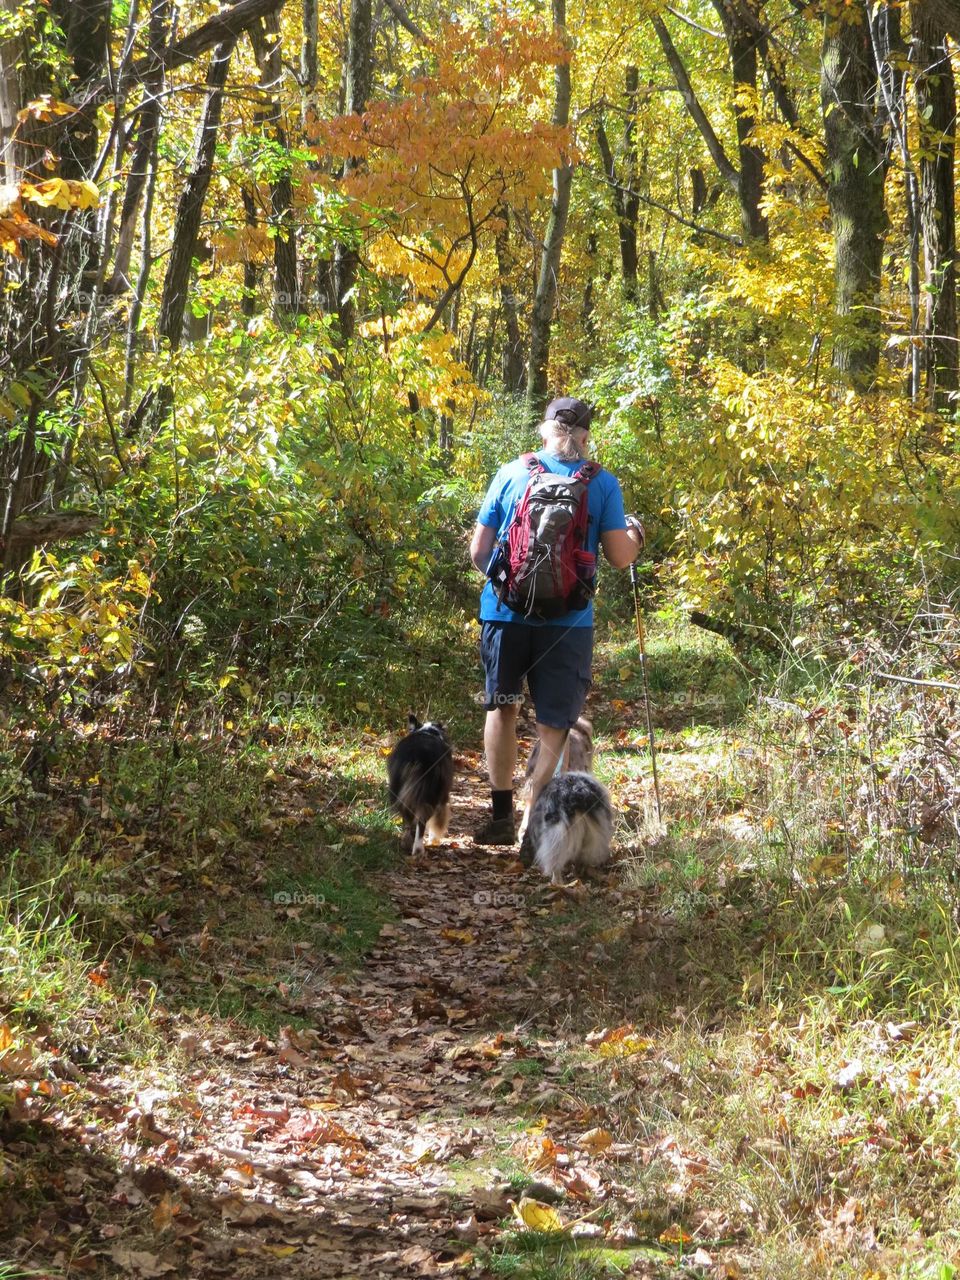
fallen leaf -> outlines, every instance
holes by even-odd
[[[517,1220],[531,1230],[547,1233],[559,1233],[565,1231],[566,1225],[558,1211],[551,1206],[530,1198],[523,1197],[518,1204],[513,1204],[513,1212]]]
[[[583,1134],[577,1144],[593,1154],[598,1154],[610,1147],[613,1141],[613,1136],[608,1130],[601,1128],[594,1128]]]
[[[673,1223],[666,1230],[662,1232],[658,1238],[660,1243],[664,1245],[675,1245],[681,1248],[692,1242],[693,1237],[688,1233],[687,1234],[679,1224]]]
[[[442,928],[441,935],[445,940],[459,943],[462,945],[472,945],[476,940],[475,936],[470,930],[451,928]]]
[[[479,1237],[479,1225],[475,1215],[472,1214],[462,1221],[454,1224],[454,1234],[460,1239],[468,1243],[475,1243]]]
[[[856,1058],[851,1060],[837,1073],[836,1080],[837,1085],[842,1089],[850,1088],[864,1073],[864,1065],[860,1059]]]
[[[109,1255],[114,1262],[125,1271],[133,1273],[138,1276],[148,1278],[162,1276],[179,1269],[175,1264],[160,1260],[157,1255],[145,1250],[137,1250],[118,1242],[110,1250]]]

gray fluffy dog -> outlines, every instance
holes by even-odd
[[[613,826],[613,813],[609,794],[604,786],[591,775],[582,771],[556,775],[545,787],[533,808],[520,850],[521,861],[528,866],[534,864],[556,884],[561,883],[565,868],[578,862],[586,866],[601,866],[609,860]]]

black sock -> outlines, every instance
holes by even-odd
[[[493,819],[496,820],[513,816],[513,792],[511,788],[504,790],[491,790],[493,813]]]

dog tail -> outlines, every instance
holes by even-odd
[[[603,812],[580,812],[559,818],[541,829],[536,856],[537,865],[546,876],[553,878],[569,864],[580,861],[587,865],[600,866],[609,859],[611,828],[609,817]]]
[[[407,812],[416,820],[422,824],[428,821],[443,798],[434,794],[436,780],[431,769],[413,763],[405,772],[399,783],[396,804],[400,812]]]
[[[552,878],[576,857],[576,850],[579,843],[575,838],[577,834],[576,826],[585,815],[577,814],[572,817],[561,816],[555,821],[544,825],[539,835],[536,857],[536,862],[545,875]]]

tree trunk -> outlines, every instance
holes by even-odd
[[[625,70],[625,86],[626,112],[623,135],[623,184],[625,188],[621,210],[618,217],[618,237],[624,293],[630,301],[638,300],[638,278],[639,262],[637,238],[640,201],[635,189],[639,179],[635,135],[637,96],[639,85],[638,69],[634,66],[627,66]]]
[[[573,166],[568,161],[553,170],[553,197],[544,242],[539,276],[531,314],[531,331],[526,400],[527,412],[531,421],[540,419],[547,403],[549,353],[552,321],[558,290],[558,279],[572,184]],[[568,126],[571,95],[571,63],[567,60],[555,66],[556,95],[553,116],[554,125],[564,127]],[[562,37],[566,37],[565,16],[565,0],[552,0],[554,26]]]
[[[637,179],[637,159],[634,133],[635,129],[636,96],[638,88],[638,72],[636,66],[628,66],[625,70],[626,109],[622,145],[623,164],[620,172],[607,136],[603,116],[598,116],[596,135],[617,224],[624,295],[629,300],[635,302],[638,296],[638,266],[637,227],[640,201],[634,189]]]
[[[315,98],[318,67],[319,0],[303,0],[302,9],[302,35],[300,65],[301,109],[301,122],[305,130],[310,115],[315,107]]]
[[[301,308],[299,288],[296,227],[293,215],[293,186],[290,160],[284,160],[270,181],[271,224],[274,234],[274,268],[273,291],[274,312],[277,317],[299,314]],[[257,125],[272,138],[283,152],[289,154],[279,90],[282,74],[280,35],[277,14],[265,18],[263,28],[258,24],[251,28],[250,35],[260,73],[260,87],[266,98],[265,107],[257,112]]]
[[[722,143],[695,92],[684,64],[661,17],[653,13],[650,19],[658,38],[688,112],[698,129],[722,179],[737,196],[741,207],[741,219],[746,235],[751,235],[755,217],[749,199],[745,205],[741,190],[741,176],[737,168],[728,157]]]
[[[595,306],[594,288],[597,256],[599,241],[596,231],[592,231],[587,235],[586,246],[587,280],[584,290],[581,311],[581,324],[588,340],[592,343],[596,340],[597,334],[594,314]]]
[[[768,237],[767,220],[760,211],[763,177],[763,155],[760,149],[747,140],[756,123],[751,112],[741,108],[735,108],[739,163],[738,193],[743,230],[746,237],[765,241]],[[744,86],[757,90],[757,31],[760,17],[751,10],[743,11],[751,0],[714,0],[714,5],[722,21],[728,45],[734,89]]]
[[[917,72],[915,84],[920,133],[919,210],[927,291],[924,320],[926,375],[927,392],[933,403],[943,402],[944,394],[958,387],[957,250],[954,170],[957,99],[946,28],[933,9],[921,1],[912,7],[913,41],[913,62]]]
[[[206,96],[203,116],[195,136],[193,166],[178,205],[170,256],[164,283],[157,329],[159,334],[167,339],[174,350],[180,345],[192,263],[197,251],[197,242],[205,199],[210,180],[223,103],[225,85],[233,48],[232,41],[216,47],[211,60],[206,81]]]
[[[365,111],[370,92],[372,76],[372,19],[371,0],[351,0],[345,92],[345,112],[350,115]],[[359,267],[359,253],[352,244],[339,243],[335,252],[334,269],[336,300],[342,340],[347,341],[353,337],[356,324],[356,307],[354,293]],[[344,177],[359,165],[359,158],[348,156],[344,162]]]
[[[886,160],[883,136],[877,125],[875,108],[876,74],[866,8],[861,0],[856,10],[842,10],[840,17],[825,17],[821,59],[821,91],[826,149],[826,174],[836,256],[835,279],[835,311],[845,324],[835,348],[835,364],[854,386],[867,386],[875,374],[881,347],[879,296],[884,233],[886,226],[883,195]]]
[[[102,74],[107,65],[110,32],[111,0],[54,0],[51,6],[64,32],[75,75],[80,85],[89,83]],[[92,175],[97,154],[98,134],[95,119],[99,104],[94,100],[83,104],[71,115],[67,117],[62,139],[60,172],[66,179],[87,179]]]
[[[19,167],[17,162],[15,137],[18,123],[17,114],[21,107],[20,86],[17,67],[22,55],[21,40],[16,37],[0,38],[0,182],[9,185],[19,180]],[[0,0],[0,21],[12,18],[19,8],[19,0]]]
[[[152,0],[148,32],[149,65],[142,74],[143,97],[139,111],[136,146],[132,157],[122,207],[112,275],[105,288],[108,293],[125,293],[130,287],[129,270],[136,233],[138,211],[153,163],[159,134],[164,73],[162,59],[170,13],[170,0]]]
[[[248,251],[244,264],[244,291],[241,306],[242,314],[250,319],[257,314],[258,308],[257,292],[260,278],[260,269]],[[246,227],[254,228],[258,225],[257,210],[254,194],[249,185],[244,185],[241,189],[241,198],[244,209]]]
[[[19,288],[6,290],[0,301],[0,373],[5,383],[17,383],[27,403],[0,452],[0,533],[4,571],[16,576],[29,554],[29,544],[10,535],[16,521],[39,514],[52,505],[57,462],[71,443],[49,437],[42,416],[60,393],[81,384],[85,352],[85,328],[79,314],[90,305],[88,289],[95,278],[101,250],[94,211],[50,210],[38,216],[57,233],[55,246],[30,246],[20,263],[7,259],[7,278]],[[43,160],[48,154],[61,156],[60,173],[64,178],[91,178],[100,146],[93,107],[49,120],[16,117],[15,107],[46,94],[62,99],[71,76],[82,84],[103,75],[109,47],[110,0],[84,0],[69,7],[64,0],[54,0],[50,10],[63,29],[64,45],[57,63],[30,56],[39,38],[36,29],[3,46],[2,85],[5,165],[12,166],[15,181],[49,179]],[[48,31],[45,38],[53,49],[53,38]]]
[[[510,214],[507,206],[502,206],[498,214],[501,224],[495,238],[495,248],[499,281],[499,289],[506,332],[504,345],[502,370],[504,389],[510,393],[522,392],[525,387],[525,370],[519,320],[520,303],[513,286],[513,277],[515,264],[510,247]]]
[[[658,322],[662,313],[666,311],[666,303],[660,285],[655,252],[650,248],[647,253],[647,308],[649,317],[654,323]]]
[[[889,127],[888,149],[895,147],[898,151],[903,174],[907,231],[907,248],[911,339],[920,333],[921,292],[919,188],[916,169],[912,159],[906,125],[909,54],[902,37],[901,13],[899,7],[886,5],[873,14],[868,0],[869,31],[874,55],[877,80],[878,111]],[[919,397],[922,368],[922,351],[918,341],[911,340],[907,349],[909,364],[907,389],[911,400]]]

